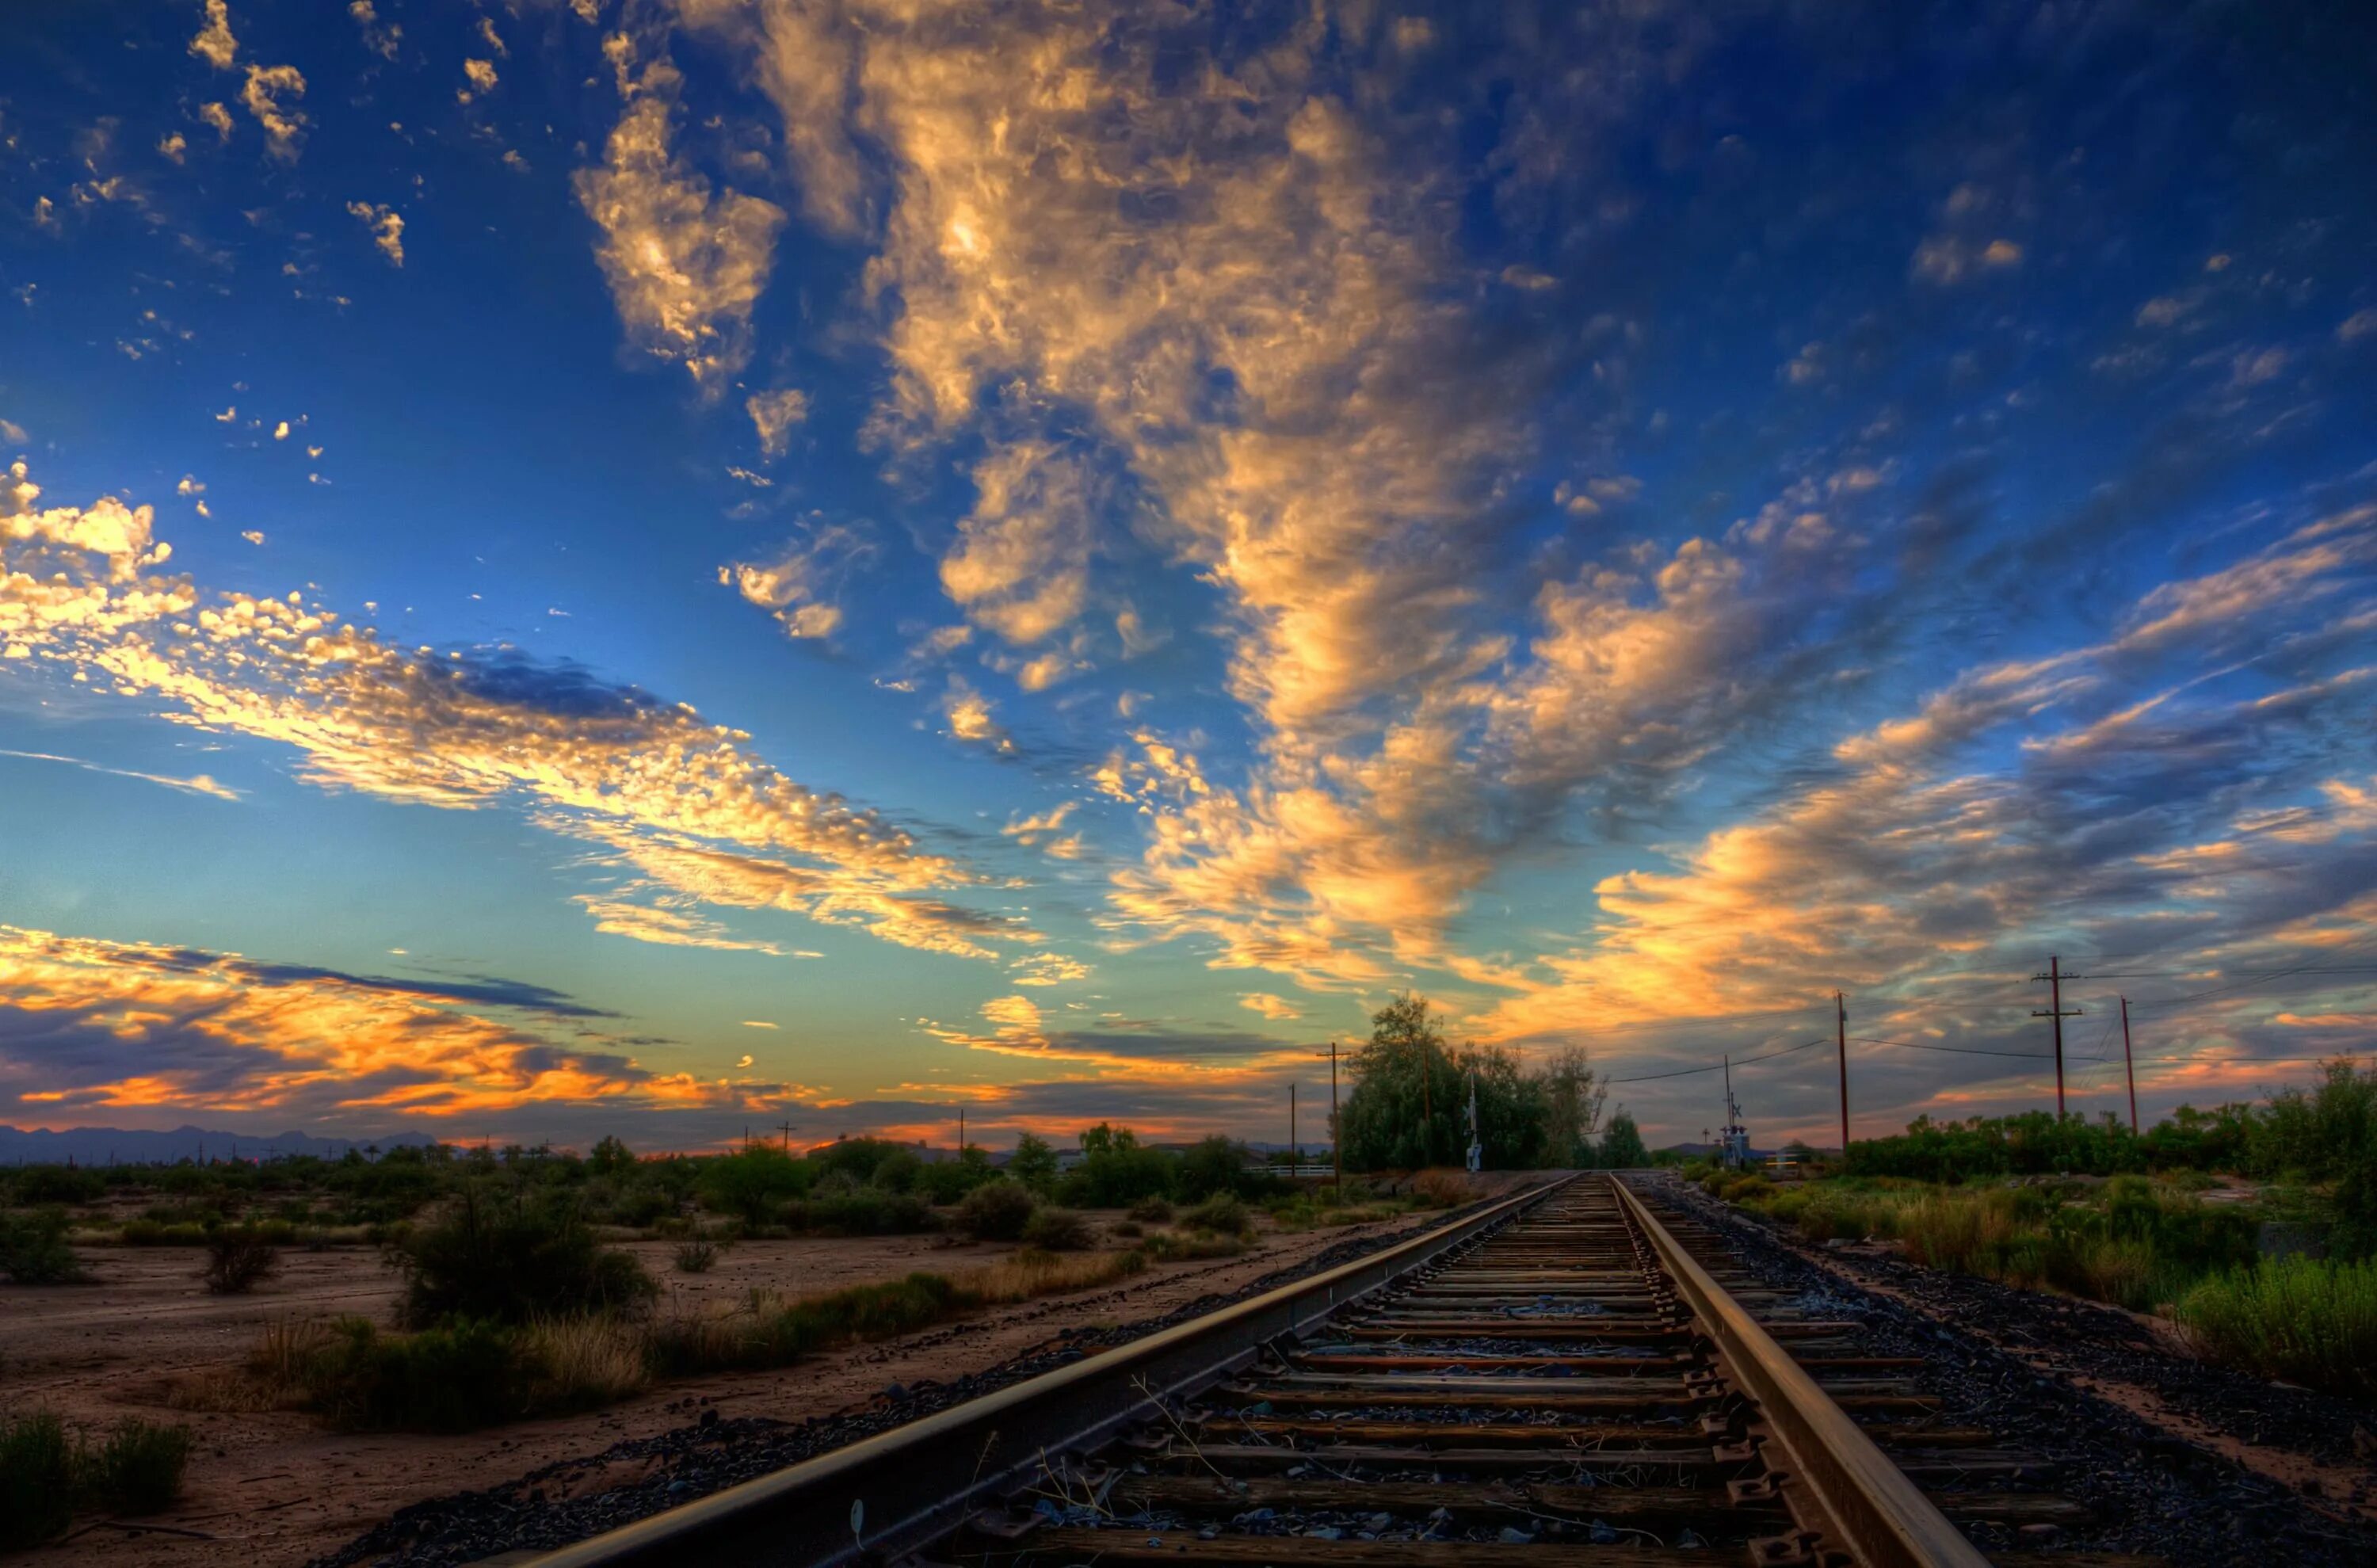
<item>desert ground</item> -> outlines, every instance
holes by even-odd
[[[946,1379],[997,1364],[1065,1330],[1153,1317],[1203,1295],[1230,1291],[1351,1238],[1384,1239],[1442,1222],[1442,1215],[1424,1215],[1359,1226],[1281,1233],[1265,1222],[1256,1243],[1237,1258],[1158,1263],[1121,1285],[987,1310],[958,1323],[812,1357],[790,1368],[665,1381],[629,1401],[577,1416],[532,1420],[457,1436],[335,1432],[304,1413],[184,1411],[169,1403],[175,1382],[241,1360],[270,1321],[359,1314],[388,1322],[400,1281],[370,1247],[285,1252],[281,1272],[246,1296],[209,1296],[197,1278],[202,1254],[193,1248],[79,1248],[91,1283],[51,1287],[0,1287],[0,1406],[45,1406],[94,1430],[129,1415],[188,1422],[199,1438],[180,1505],[137,1526],[79,1522],[69,1538],[16,1559],[32,1568],[74,1564],[292,1568],[340,1547],[406,1503],[494,1483],[551,1462],[687,1424],[707,1406],[729,1416],[799,1420],[860,1405],[891,1383]],[[926,1269],[953,1269],[997,1261],[1013,1249],[932,1236],[744,1241],[699,1276],[672,1272],[668,1241],[623,1242],[663,1285],[663,1310],[734,1302],[756,1287],[802,1295]],[[597,1490],[607,1483],[599,1471],[578,1485]]]

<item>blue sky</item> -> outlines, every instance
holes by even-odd
[[[2051,1078],[2035,1052],[2046,956],[2079,968],[2081,1106],[2114,1108],[2107,1009],[2134,999],[2145,1109],[2249,1093],[2370,1038],[2377,767],[2370,755],[2377,344],[2365,24],[2331,6],[2142,6],[942,7],[754,0],[269,5],[38,7],[0,102],[0,1119],[630,1140],[703,1147],[757,1123],[944,1137],[960,1103],[986,1137],[1098,1120],[1280,1138],[1286,1084],[1326,1093],[1309,1052],[1415,987],[1466,1037],[1529,1053],[1586,1045],[1655,1135],[1716,1120],[1710,1077],[1645,1077],[1815,1038],[1851,996],[1859,1130],[2051,1097]],[[1833,1127],[1830,1066],[1806,1050],[1743,1079],[1762,1134]]]

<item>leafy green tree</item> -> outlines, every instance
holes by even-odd
[[[1057,1190],[1063,1202],[1076,1206],[1125,1207],[1148,1197],[1170,1194],[1174,1184],[1177,1157],[1141,1144],[1131,1129],[1116,1129],[1103,1122],[1081,1134],[1083,1156],[1079,1166],[1067,1175]]]
[[[1564,1047],[1552,1052],[1542,1072],[1546,1109],[1546,1163],[1567,1168],[1586,1168],[1595,1162],[1593,1143],[1607,1096],[1607,1087],[1592,1070],[1586,1053],[1580,1047]]]
[[[1236,1193],[1248,1181],[1250,1172],[1245,1145],[1216,1133],[1197,1143],[1182,1157],[1177,1177],[1177,1197],[1193,1203],[1215,1193]]]
[[[1546,1079],[1524,1072],[1516,1056],[1505,1050],[1470,1047],[1449,1051],[1426,999],[1410,994],[1394,999],[1373,1017],[1372,1038],[1355,1053],[1352,1065],[1356,1085],[1341,1108],[1339,1131],[1347,1169],[1370,1170],[1463,1164],[1466,1154],[1468,1105],[1475,1091],[1485,1163],[1494,1168],[1525,1168],[1542,1164],[1550,1149],[1550,1099]]]
[[[1054,1183],[1059,1168],[1053,1146],[1030,1132],[1020,1134],[1015,1149],[1007,1163],[1006,1173],[1033,1192],[1045,1192]]]
[[[1605,1168],[1617,1169],[1642,1168],[1651,1164],[1649,1152],[1631,1115],[1622,1107],[1610,1117],[1608,1126],[1601,1140],[1598,1163]]]
[[[596,1143],[587,1161],[587,1169],[594,1176],[606,1176],[632,1170],[637,1163],[636,1157],[625,1142],[615,1136],[606,1135]]]

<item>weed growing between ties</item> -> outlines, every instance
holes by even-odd
[[[78,1508],[127,1516],[155,1514],[172,1506],[180,1496],[194,1438],[187,1428],[132,1418],[118,1423],[104,1438],[95,1442],[71,1434],[55,1413],[34,1410],[0,1421],[0,1550],[30,1547],[63,1533]]]

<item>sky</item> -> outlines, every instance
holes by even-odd
[[[1719,1124],[1726,1057],[1756,1140],[1838,1141],[1834,992],[1845,995],[1855,1131],[2053,1104],[2047,964],[2064,969],[2072,1108],[2125,1112],[2118,999],[2129,998],[2141,1111],[2246,1097],[2371,1042],[2377,1009],[2377,160],[2376,15],[2320,4],[941,4],[935,0],[131,0],[12,7],[0,83],[0,1122],[373,1133],[713,1149],[752,1129],[985,1141],[1116,1120],[1154,1137],[1233,1136],[1321,1138],[1329,1048],[1400,991],[1431,998],[1455,1042],[1589,1054],[1656,1143]]]

